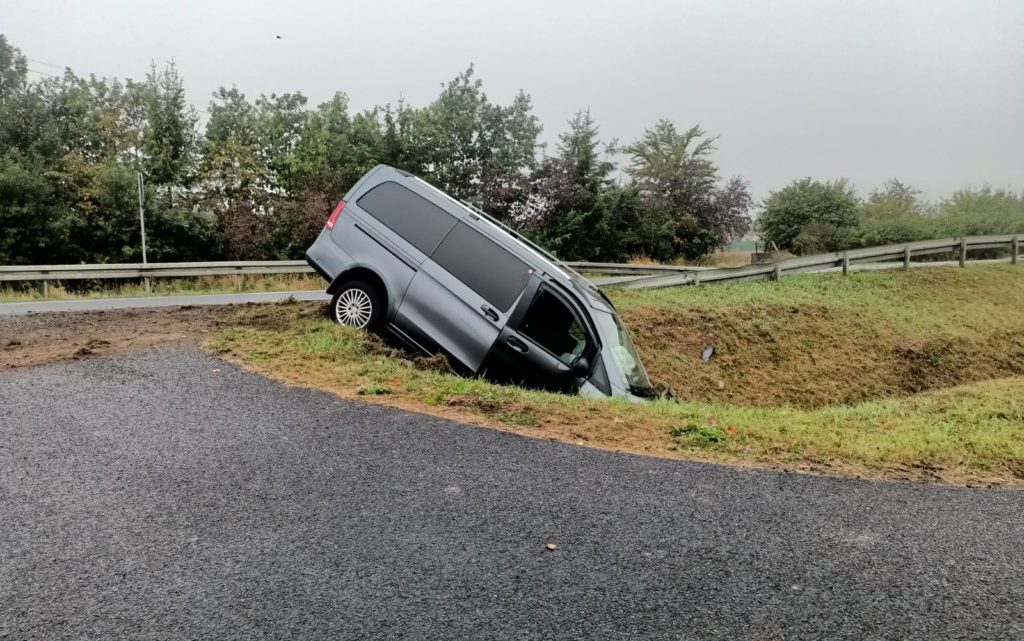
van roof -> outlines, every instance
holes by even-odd
[[[538,271],[542,271],[567,289],[576,293],[590,306],[603,311],[614,312],[614,308],[606,296],[595,286],[581,275],[559,261],[555,256],[526,237],[472,204],[461,201],[419,177],[403,170],[386,165],[379,165],[374,170],[383,169],[392,171],[400,176],[414,180],[442,197],[451,204],[461,209],[476,220],[484,223],[483,227],[487,235],[501,244],[529,263]]]

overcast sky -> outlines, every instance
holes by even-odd
[[[892,176],[914,184],[936,199],[961,186],[986,184],[1024,190],[1024,1],[850,0],[728,2],[724,0],[505,0],[271,1],[255,0],[0,0],[0,31],[28,56],[33,70],[55,73],[46,63],[72,67],[76,72],[139,78],[151,61],[176,60],[193,103],[204,109],[214,88],[235,84],[252,98],[260,93],[301,91],[315,104],[341,89],[357,109],[405,98],[415,106],[436,97],[440,85],[473,62],[491,100],[507,102],[520,87],[530,94],[550,142],[579,107],[590,107],[606,139],[633,140],[658,118],[672,118],[681,128],[697,123],[720,138],[716,159],[724,174],[747,177],[758,199],[798,177],[850,178],[864,194]]]

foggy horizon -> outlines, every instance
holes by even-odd
[[[414,107],[427,105],[446,83],[471,64],[491,100],[506,105],[520,88],[530,95],[548,153],[576,110],[589,108],[605,141],[631,142],[662,117],[685,129],[697,123],[718,140],[714,159],[722,176],[743,175],[757,201],[799,178],[849,179],[862,197],[892,177],[921,189],[928,200],[939,200],[968,185],[1024,190],[1024,7],[1005,2],[809,3],[784,4],[695,2],[685,6],[661,2],[521,2],[513,6],[490,6],[458,0],[435,1],[428,12],[408,0],[385,7],[303,2],[280,7],[268,2],[156,2],[138,6],[124,0],[85,3],[48,0],[0,8],[0,31],[28,57],[33,81],[67,66],[77,74],[141,79],[152,61],[159,66],[173,59],[184,80],[188,101],[198,110],[206,109],[214,89],[235,85],[248,96],[302,92],[311,108],[339,90],[349,96],[351,113],[403,99]]]

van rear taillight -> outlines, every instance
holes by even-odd
[[[341,200],[335,208],[328,219],[326,223],[326,227],[328,230],[332,230],[338,218],[342,212],[346,204],[345,200]]]

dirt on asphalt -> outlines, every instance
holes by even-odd
[[[233,313],[230,307],[187,307],[79,312],[44,313],[25,315],[0,316],[0,370],[82,358],[89,355],[145,348],[157,345],[200,341],[215,332]]]

